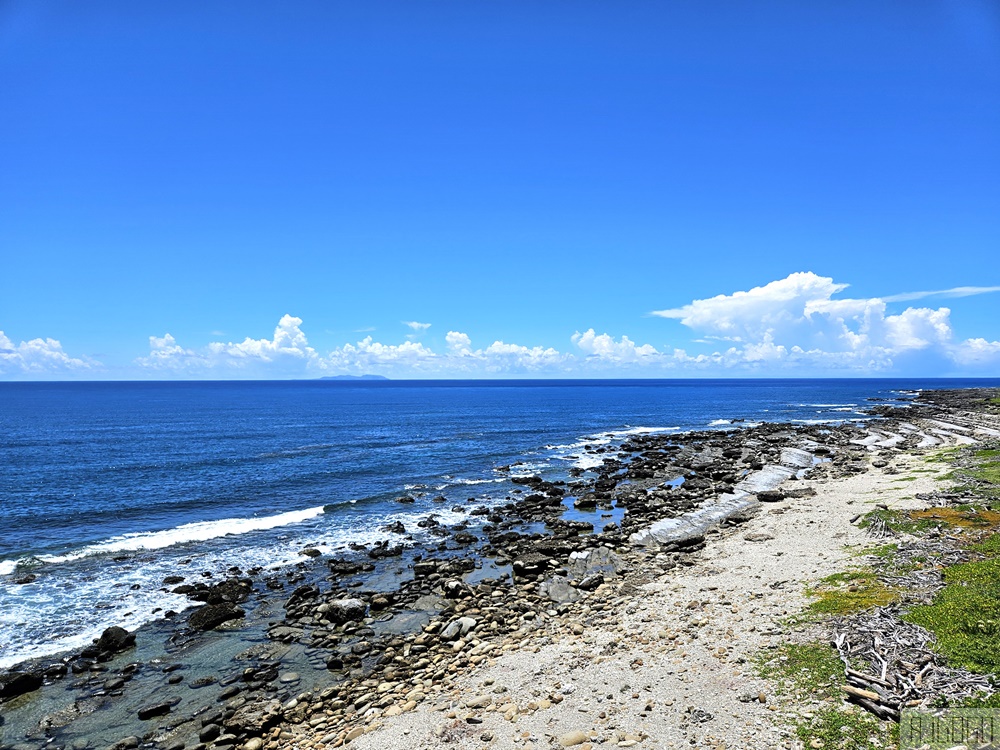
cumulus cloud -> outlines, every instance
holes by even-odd
[[[784,371],[798,368],[836,372],[845,370],[894,371],[904,365],[924,375],[931,366],[936,372],[951,366],[1000,362],[999,343],[978,339],[955,342],[949,308],[908,307],[899,313],[890,313],[886,300],[902,300],[935,295],[966,296],[1000,290],[995,287],[966,287],[885,298],[833,298],[849,286],[810,272],[799,272],[750,290],[693,301],[681,307],[655,311],[652,315],[676,320],[707,339],[727,340],[736,344],[724,351],[698,357],[676,356],[674,360],[690,366],[738,367]]]
[[[608,334],[597,334],[592,327],[583,333],[576,332],[571,338],[572,342],[589,357],[607,363],[646,363],[651,364],[662,360],[663,356],[656,348],[649,344],[637,345],[624,334],[618,342]]]
[[[170,334],[149,337],[150,352],[135,363],[149,372],[164,371],[195,377],[303,377],[330,374],[378,374],[394,377],[447,377],[457,375],[482,376],[510,374],[554,372],[573,358],[553,348],[525,346],[496,341],[484,348],[474,348],[468,334],[450,330],[445,337],[446,350],[438,352],[421,342],[407,340],[397,344],[382,343],[369,336],[355,343],[347,343],[321,355],[308,341],[300,318],[284,315],[270,338],[257,339],[249,337],[238,343],[213,342],[200,349],[185,348]]]
[[[50,338],[37,338],[15,344],[4,332],[0,330],[0,376],[9,376],[35,378],[43,378],[50,375],[62,375],[77,374],[97,369],[101,364],[89,359],[72,357],[63,350],[60,341]]]
[[[467,333],[449,329],[441,341],[414,341],[430,325],[411,320],[406,326],[417,332],[398,344],[378,341],[371,336],[321,352],[308,341],[301,318],[283,315],[270,337],[212,343],[200,348],[185,347],[169,334],[149,338],[149,354],[135,361],[148,372],[167,371],[190,377],[312,377],[329,374],[378,374],[391,377],[618,376],[659,376],[688,373],[706,374],[829,375],[868,373],[914,375],[993,373],[1000,364],[1000,342],[982,338],[956,340],[949,307],[893,306],[884,298],[850,298],[842,295],[849,285],[809,272],[800,272],[752,289],[692,301],[680,307],[656,311],[654,316],[674,320],[693,333],[689,351],[682,345],[658,346],[588,328],[572,333],[570,351],[498,340],[478,347]],[[55,341],[22,342],[18,356],[44,348],[53,359],[71,362]],[[955,295],[992,292],[994,287],[960,287],[933,293]],[[0,338],[0,367],[15,354],[13,344]]]
[[[419,342],[407,341],[397,345],[389,345],[374,341],[370,335],[355,344],[347,344],[330,352],[323,362],[325,368],[337,373],[353,374],[418,375],[433,371],[438,355]]]
[[[464,356],[472,353],[470,337],[464,333],[453,331],[449,331],[446,335],[446,343],[450,352],[454,355],[460,356]]]
[[[445,337],[446,349],[439,353],[420,342],[408,341],[398,344],[382,344],[369,337],[355,344],[347,344],[332,351],[325,362],[331,371],[353,374],[373,373],[405,377],[409,375],[446,377],[455,375],[488,376],[499,374],[519,374],[553,372],[569,360],[566,355],[553,348],[532,347],[496,341],[484,348],[474,348],[470,336],[461,332],[449,330]]]
[[[302,319],[286,314],[279,321],[271,338],[256,339],[248,337],[241,342],[213,342],[200,350],[182,347],[169,332],[161,337],[149,336],[150,354],[135,360],[141,368],[153,371],[170,371],[194,376],[207,375],[222,377],[283,377],[300,376],[322,371],[325,366],[315,350],[309,344],[305,334],[301,329]]]

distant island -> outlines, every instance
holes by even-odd
[[[360,380],[369,381],[374,381],[389,380],[389,378],[379,375],[369,374],[359,375],[360,376],[350,375],[325,376],[318,379],[322,380],[343,381],[356,381]]]

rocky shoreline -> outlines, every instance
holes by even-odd
[[[868,472],[872,453],[960,441],[969,428],[924,427],[959,412],[971,413],[969,392],[940,392],[908,410],[872,408],[878,432],[858,424],[808,425],[766,424],[723,431],[635,435],[616,447],[593,446],[585,450],[604,461],[593,470],[574,470],[567,482],[510,474],[518,489],[501,508],[462,507],[470,515],[481,515],[486,525],[440,526],[432,513],[419,522],[441,539],[435,548],[408,547],[405,529],[386,529],[387,541],[347,557],[326,557],[306,548],[303,563],[279,574],[231,568],[220,582],[207,575],[165,579],[164,585],[203,604],[132,633],[112,628],[82,653],[24,664],[0,677],[0,737],[4,748],[219,748],[338,747],[359,738],[378,720],[406,713],[454,686],[465,675],[518,648],[518,640],[535,631],[562,631],[579,637],[590,624],[613,616],[635,593],[635,572],[661,576],[690,565],[721,530],[747,524],[764,509],[816,494],[801,478],[844,478]],[[454,718],[467,734],[478,726],[475,709],[494,704],[494,696],[472,696]],[[561,699],[559,693],[540,698],[534,710]]]

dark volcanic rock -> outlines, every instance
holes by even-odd
[[[100,661],[106,661],[116,654],[134,646],[136,637],[134,633],[130,633],[121,627],[114,626],[105,629],[100,637],[91,645],[82,650],[81,656],[90,659],[96,658]]]
[[[189,618],[188,623],[191,628],[204,631],[213,629],[225,622],[244,617],[245,611],[234,604],[227,602],[216,604],[208,604],[196,610]]]
[[[172,708],[173,702],[169,701],[159,703],[145,706],[140,708],[137,713],[139,720],[146,720],[167,714]]]
[[[359,599],[352,598],[335,600],[319,606],[317,612],[330,621],[336,624],[342,624],[351,621],[358,621],[363,619],[366,613],[366,604]]]
[[[43,677],[41,673],[16,671],[12,671],[0,675],[0,700],[9,699],[36,690],[42,686],[43,682]]]
[[[134,646],[136,638],[135,634],[131,633],[120,627],[115,626],[105,629],[96,643],[97,648],[103,652],[112,653],[117,653]]]

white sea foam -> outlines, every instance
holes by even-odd
[[[707,424],[710,426],[719,426],[728,425],[732,424],[732,421],[727,419],[714,419]]]
[[[617,437],[623,437],[632,435],[649,434],[679,430],[680,428],[676,426],[662,427],[645,427],[639,426],[617,431],[611,431],[605,434],[611,435]]]
[[[573,463],[574,467],[584,470],[601,467],[608,456],[607,454],[586,454],[582,456],[576,457]]]
[[[0,575],[11,575],[17,567],[17,560],[6,560],[4,561],[0,561]]]
[[[591,446],[602,446],[611,443],[614,439],[636,435],[649,434],[681,430],[676,426],[669,427],[632,427],[621,430],[612,430],[585,436],[576,442],[567,444],[544,446],[548,450],[577,450]]]
[[[63,563],[94,555],[145,550],[155,550],[189,542],[204,541],[221,537],[271,529],[308,520],[324,513],[324,507],[317,507],[257,518],[235,518],[186,524],[170,529],[154,532],[141,532],[122,535],[84,548],[71,554],[56,556],[39,556],[46,563]]]
[[[505,478],[496,478],[474,479],[447,477],[445,477],[451,484],[458,485],[474,485],[496,483],[505,481]]]

